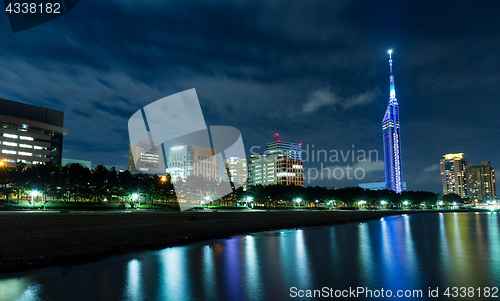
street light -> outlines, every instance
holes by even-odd
[[[40,193],[36,190],[32,190],[30,193],[31,197],[31,202],[33,207],[34,205],[34,197],[37,197],[39,194]]]
[[[384,206],[388,203],[386,201],[382,200],[381,203],[382,206]]]
[[[302,202],[301,198],[297,198],[296,201],[298,203],[299,207],[301,202]]]
[[[0,161],[0,166],[4,166],[2,165],[6,164],[2,161]]]
[[[162,176],[161,179],[162,182],[166,182],[167,180],[166,176]]]
[[[408,205],[408,201],[404,201],[403,204],[403,205],[407,206]]]
[[[132,195],[132,199],[135,201],[133,202],[137,201],[138,197],[139,199],[139,194],[137,193],[133,193]],[[139,207],[140,205],[140,200],[139,202]]]
[[[252,203],[253,201],[253,197],[249,196],[247,196],[246,201],[246,206],[248,206],[248,203]]]

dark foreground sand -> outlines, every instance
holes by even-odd
[[[92,213],[38,213],[34,214],[0,213],[0,273],[13,272],[57,265],[68,266],[79,264],[129,252],[165,248],[170,246],[186,244],[195,241],[228,237],[239,234],[276,229],[329,225],[378,219],[383,216],[414,212],[404,211],[368,211],[316,212],[306,211],[274,212],[174,212]]]

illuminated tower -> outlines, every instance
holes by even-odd
[[[392,190],[399,194],[403,189],[403,182],[401,162],[400,130],[399,113],[399,106],[396,97],[394,78],[392,71],[392,50],[389,50],[390,60],[389,58],[390,74],[390,94],[389,103],[382,123],[384,148],[385,170],[385,179],[386,189]]]

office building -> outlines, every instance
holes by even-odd
[[[266,155],[279,155],[284,156],[291,159],[297,159],[302,160],[301,153],[302,148],[301,143],[296,143],[281,141],[278,137],[278,133],[275,134],[275,141],[268,143],[266,147]]]
[[[247,163],[245,158],[233,157],[231,157],[225,160],[225,162],[226,166],[230,173],[230,180],[235,184],[240,184],[237,186],[246,185],[247,178],[248,176],[248,172]]]
[[[467,184],[466,171],[468,164],[466,157],[465,159],[463,153],[456,153],[454,154],[448,154],[444,155],[444,159],[440,159],[440,170],[442,178],[443,190],[443,195],[454,193],[464,198],[468,197],[467,196]]]
[[[491,166],[489,161],[483,161],[480,166],[469,165],[466,170],[467,182],[467,196],[472,199],[481,202],[493,201],[496,198],[494,170]]]
[[[385,175],[385,179],[386,189],[392,190],[399,194],[403,189],[403,179],[401,161],[400,129],[399,110],[399,105],[396,96],[394,77],[392,69],[392,51],[389,51],[390,59],[389,58],[390,74],[390,92],[389,103],[382,123],[384,151]]]
[[[303,164],[302,160],[288,158],[281,155],[252,155],[249,165],[249,186],[261,185],[265,186],[270,185],[288,185],[303,186]]]
[[[6,166],[15,166],[16,162],[22,162],[29,165],[46,162],[51,162],[60,165],[62,157],[63,136],[67,134],[68,130],[64,128],[64,112],[8,100],[0,99],[0,160],[4,162]]]
[[[140,141],[139,144],[129,144],[129,171],[133,173],[138,173],[136,172],[144,173],[165,174],[165,170],[162,167],[161,157],[162,153],[161,148],[154,145],[149,141]]]
[[[171,176],[173,182],[177,181],[181,179],[184,180],[191,175],[202,177],[209,180],[219,181],[219,167],[218,156],[216,156],[216,150],[211,148],[195,145],[183,145],[172,147],[168,150],[167,159],[167,171]]]

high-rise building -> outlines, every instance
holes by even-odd
[[[167,171],[171,176],[173,182],[174,182],[180,179],[185,180],[188,176],[193,175],[202,177],[206,179],[218,181],[219,179],[219,166],[218,161],[219,157],[215,155],[217,151],[211,148],[195,145],[181,145],[172,147],[168,150],[167,159]]]
[[[300,143],[285,142],[278,139],[278,133],[275,133],[275,141],[267,144],[265,155],[253,154],[250,157],[248,167],[248,182],[249,186],[256,185],[290,185],[303,186],[303,162],[301,159],[301,152],[302,148]]]
[[[161,148],[155,146],[149,141],[140,141],[139,144],[129,144],[129,171],[133,172],[150,173],[161,174],[165,174],[165,170],[162,170],[161,159]]]
[[[302,160],[301,156],[302,144],[300,143],[296,143],[281,141],[278,137],[278,132],[275,135],[275,141],[268,143],[266,147],[266,155],[279,155],[284,156],[288,158]]]
[[[64,128],[64,112],[3,99],[0,99],[0,160],[4,162],[6,166],[13,166],[19,161],[28,164],[34,164],[51,161],[56,164],[60,165],[62,156],[63,136],[67,134],[68,130]]]
[[[269,185],[288,185],[303,186],[303,164],[302,160],[289,158],[281,155],[252,155],[249,165],[249,186],[260,185],[266,186]]]
[[[386,189],[392,190],[398,193],[403,192],[403,179],[401,161],[400,131],[399,106],[396,96],[394,77],[392,69],[392,49],[389,52],[390,57],[389,61],[390,69],[390,93],[389,102],[382,124],[383,133],[385,168],[385,177]]]
[[[241,185],[245,185],[247,180],[248,172],[246,159],[244,158],[235,157],[231,157],[227,159],[225,159],[226,168],[227,167],[230,173],[230,180],[234,183]]]
[[[444,155],[444,159],[440,159],[440,169],[442,178],[443,188],[443,195],[445,195],[453,193],[465,198],[467,197],[467,181],[466,172],[468,164],[467,158],[464,158],[463,153],[456,153],[454,154],[448,154]]]
[[[489,161],[483,161],[480,166],[475,166],[469,165],[466,170],[467,182],[467,196],[472,199],[484,202],[493,200],[496,198],[494,170],[491,166]]]

